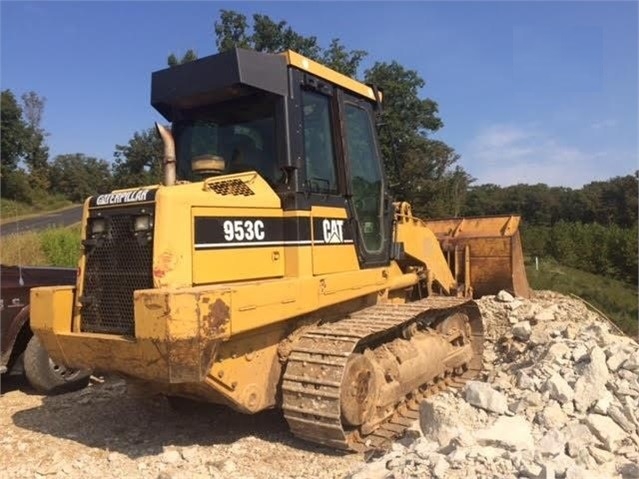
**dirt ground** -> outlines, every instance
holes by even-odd
[[[345,454],[303,442],[292,436],[280,411],[273,410],[250,416],[202,405],[186,411],[175,411],[162,399],[144,399],[127,394],[125,382],[117,378],[108,379],[103,383],[93,383],[84,390],[57,396],[47,397],[36,394],[21,376],[2,377],[0,404],[0,478],[57,478],[76,477],[115,478],[132,477],[165,479],[208,478],[342,478],[362,464],[363,455]]]

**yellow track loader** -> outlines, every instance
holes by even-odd
[[[32,289],[30,325],[52,357],[66,366],[116,373],[170,398],[187,398],[225,405],[247,414],[279,406],[295,436],[340,449],[359,451],[382,447],[403,431],[415,417],[421,399],[443,387],[458,385],[482,370],[482,318],[473,297],[505,289],[522,296],[529,295],[518,231],[519,217],[421,220],[413,216],[408,202],[393,202],[389,194],[375,128],[383,97],[375,86],[365,85],[291,51],[276,55],[236,49],[152,74],[151,104],[172,124],[170,129],[157,125],[165,146],[163,184],[92,196],[84,203],[81,256],[76,285]]]

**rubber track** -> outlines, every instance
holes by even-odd
[[[303,334],[295,345],[289,357],[282,385],[284,415],[293,434],[305,440],[340,449],[362,451],[386,449],[393,440],[401,436],[419,416],[419,403],[427,397],[449,387],[458,387],[481,372],[483,341],[483,329],[479,309],[473,300],[437,297],[404,304],[383,304],[364,309],[338,321],[324,324],[310,330]],[[471,342],[474,356],[466,366],[455,371],[442,371],[437,380],[409,393],[390,416],[373,431],[363,438],[357,430],[345,430],[342,426],[340,406],[341,383],[347,361],[351,354],[373,340],[381,338],[402,326],[418,319],[422,320],[444,312],[446,317],[455,312],[465,312],[470,319],[472,334]]]

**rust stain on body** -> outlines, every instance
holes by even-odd
[[[215,302],[209,305],[209,312],[204,318],[203,327],[208,335],[206,336],[214,337],[222,335],[226,333],[227,327],[230,321],[230,310],[227,304],[223,300],[218,298]]]
[[[164,252],[158,257],[153,269],[153,273],[154,277],[159,279],[163,278],[166,274],[172,270],[174,265],[175,261],[173,253],[169,252]]]

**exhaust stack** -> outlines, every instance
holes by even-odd
[[[176,182],[176,167],[175,144],[173,137],[170,131],[158,123],[156,121],[155,125],[158,133],[162,139],[164,146],[163,171],[163,184],[166,186],[173,186]]]

